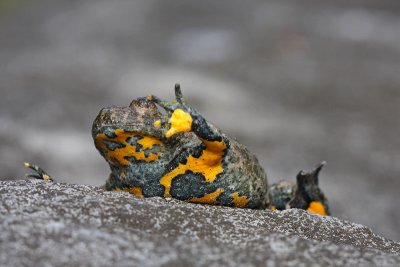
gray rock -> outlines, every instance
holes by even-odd
[[[7,266],[170,266],[298,266],[321,265],[332,266],[355,265],[370,265],[387,266],[400,265],[400,243],[392,241],[376,235],[367,227],[331,217],[323,217],[300,210],[277,211],[240,209],[194,204],[158,198],[141,199],[127,193],[119,192],[106,192],[91,186],[30,181],[0,181],[0,266]]]
[[[101,108],[110,105],[127,106],[133,98],[154,94],[166,100],[173,99],[173,83],[180,82],[186,99],[211,122],[246,146],[257,156],[271,183],[284,179],[293,181],[301,169],[308,170],[324,159],[329,165],[323,170],[320,181],[335,216],[371,227],[375,233],[400,242],[400,212],[392,212],[399,209],[400,161],[400,117],[400,5],[398,0],[317,1],[313,0],[284,1],[278,0],[185,0],[146,0],[124,1],[94,0],[38,0],[32,1],[0,0],[0,140],[0,178],[22,177],[25,169],[15,167],[25,161],[39,164],[61,181],[80,184],[101,185],[109,175],[109,168],[94,147],[90,131],[91,124]]]

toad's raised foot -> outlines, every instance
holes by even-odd
[[[32,178],[39,179],[50,182],[52,182],[54,181],[52,177],[43,170],[43,169],[36,165],[28,163],[29,162],[24,162],[24,167],[29,168],[35,171],[35,173],[26,174],[25,176],[28,178]]]
[[[272,205],[271,209],[283,210],[293,208],[297,208],[302,209],[325,216],[326,215],[330,215],[330,211],[328,202],[323,192],[319,186],[319,174],[322,168],[327,163],[323,160],[312,172],[300,171],[297,176],[297,183],[282,181],[271,185],[269,189]]]
[[[319,174],[322,168],[322,167],[326,165],[326,161],[322,161],[316,168],[310,172],[300,171],[297,176],[296,191],[292,200],[287,204],[291,208],[298,208],[307,210],[311,212],[319,214],[324,216],[327,215],[331,215],[327,199],[322,191],[319,186]]]
[[[175,85],[175,99],[171,101],[164,101],[162,100],[158,97],[154,95],[150,95],[146,96],[147,100],[151,101],[159,105],[160,106],[165,110],[168,115],[169,118],[173,112],[177,109],[184,109],[185,111],[192,109],[192,108],[188,106],[183,96],[180,85],[181,84],[177,83]]]

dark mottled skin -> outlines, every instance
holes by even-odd
[[[295,189],[296,191],[296,186],[294,183],[286,181],[281,181],[279,182],[271,185],[270,188],[269,193],[271,197],[271,201],[273,204],[273,208],[277,209],[278,210],[283,210],[288,208],[288,204],[292,199],[294,195]]]
[[[227,136],[214,126],[208,122],[193,108],[188,105],[182,100],[170,102],[164,102],[155,97],[134,99],[129,107],[112,107],[102,109],[93,124],[92,134],[96,145],[102,155],[110,163],[111,173],[105,186],[108,191],[117,189],[126,190],[133,187],[142,188],[143,197],[164,196],[165,187],[159,183],[161,178],[180,164],[185,164],[189,155],[199,159],[206,147],[202,140],[213,142],[223,142],[226,147],[223,152],[222,161],[222,172],[218,174],[213,182],[207,182],[201,173],[188,170],[183,174],[178,175],[172,180],[170,194],[174,198],[189,201],[193,198],[199,198],[214,192],[218,189],[224,190],[215,200],[217,204],[235,207],[232,194],[236,192],[241,197],[246,197],[248,201],[244,206],[250,208],[264,208],[270,206],[267,181],[265,172],[258,162],[257,158],[253,155],[242,145],[235,140]],[[96,141],[99,134],[105,134],[110,138],[115,137],[115,129],[121,129],[125,132],[139,132],[147,136],[154,136],[164,144],[155,146],[149,149],[157,151],[159,158],[154,161],[148,161],[138,160],[134,157],[126,157],[129,163],[123,166],[114,158],[107,157],[107,150],[118,149],[118,144],[106,144],[107,148],[100,147]],[[180,132],[168,138],[164,135],[170,128],[168,120],[172,112],[179,108],[190,114],[193,120],[190,132]],[[156,103],[160,105],[165,109],[167,114],[163,115]],[[162,121],[160,127],[155,127],[154,123],[158,120]]]
[[[324,215],[330,215],[328,203],[318,184],[318,174],[325,163],[321,163],[316,169],[310,172],[301,171],[297,176],[296,184],[284,181],[268,186],[266,174],[255,156],[249,152],[247,148],[222,132],[210,123],[195,109],[185,102],[178,84],[175,88],[176,100],[169,102],[163,101],[155,96],[142,97],[132,101],[128,107],[108,107],[101,110],[93,123],[92,134],[97,149],[110,165],[111,173],[104,186],[105,190],[118,190],[127,191],[141,197],[169,197],[191,202],[250,208],[269,208],[281,210],[292,208],[304,209]],[[53,182],[53,178],[36,165],[25,163],[25,166],[37,172],[27,176]]]

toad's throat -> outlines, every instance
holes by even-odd
[[[120,165],[124,166],[128,166],[130,163],[127,157],[132,157],[139,161],[145,161],[149,162],[157,160],[159,157],[159,153],[150,150],[155,146],[160,145],[162,146],[164,144],[159,139],[153,136],[147,135],[141,132],[127,132],[121,129],[117,129],[114,131],[115,137],[110,137],[103,133],[97,134],[95,138],[95,142],[96,148],[100,150],[108,162],[113,162]],[[107,144],[107,142],[116,143],[120,144],[121,147],[110,148]],[[138,138],[136,142],[139,145],[134,145],[127,141],[134,137]],[[145,152],[148,148],[150,151]]]

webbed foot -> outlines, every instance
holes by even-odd
[[[166,123],[169,125],[169,130],[164,134],[168,138],[178,133],[189,132],[192,130],[192,124],[194,119],[200,115],[196,110],[187,104],[184,98],[179,84],[177,83],[175,86],[175,100],[171,101],[164,101],[153,95],[148,95],[147,99],[157,104],[163,108],[167,114],[167,117],[165,121],[161,121],[161,124]]]
[[[283,210],[293,208],[302,209],[325,216],[326,215],[330,215],[330,211],[328,202],[323,192],[319,186],[319,174],[323,166],[327,164],[323,160],[312,172],[300,171],[297,176],[297,180],[296,184],[291,182],[283,181],[273,184],[270,187],[269,193],[272,201],[272,209]]]
[[[54,181],[52,177],[43,170],[43,169],[36,165],[28,163],[29,162],[24,162],[24,167],[31,169],[36,173],[31,173],[24,175],[28,178],[31,178],[38,179],[50,182],[52,182]]]
[[[319,186],[319,174],[322,168],[322,167],[326,165],[326,161],[322,161],[316,168],[310,172],[300,171],[296,177],[297,181],[296,187],[296,191],[292,200],[288,203],[288,207],[293,208],[298,208],[307,210],[311,212],[319,214],[324,216],[327,215],[331,215],[328,202],[323,192]]]
[[[187,104],[183,96],[180,85],[181,84],[177,83],[175,85],[175,99],[172,101],[164,101],[154,95],[150,95],[146,98],[150,101],[152,101],[160,106],[165,109],[169,117],[176,109],[180,108],[184,108]]]

